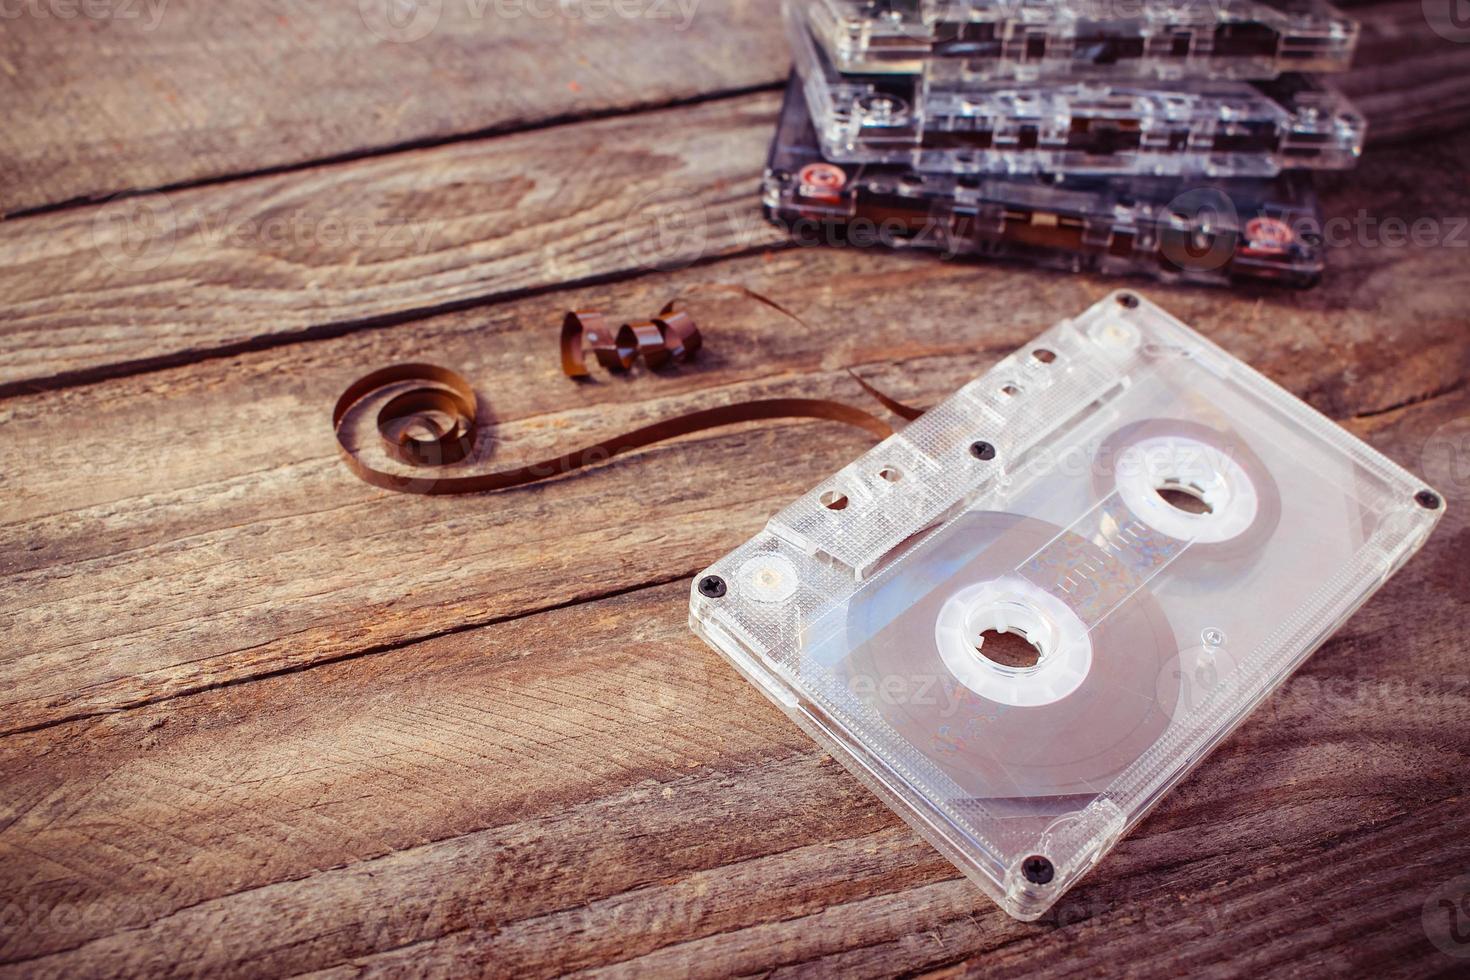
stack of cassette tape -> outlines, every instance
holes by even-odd
[[[1357,41],[1357,24],[1320,0],[838,0],[783,0],[794,68],[762,187],[766,216],[802,241],[927,246],[951,254],[1005,256],[1056,267],[1208,283],[1254,280],[1303,287],[1316,283],[1325,264],[1311,170],[1350,168],[1362,150],[1364,118],[1317,75],[1346,69]]]

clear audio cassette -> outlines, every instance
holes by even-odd
[[[1360,31],[1357,23],[1321,0],[1133,0],[1125,4],[1099,0],[1059,3],[1054,0],[798,0],[808,5],[812,28],[840,71],[859,73],[931,73],[951,79],[1032,81],[1064,77],[1151,78],[1168,81],[1190,78],[1269,79],[1285,72],[1336,72],[1348,69]]]
[[[1400,467],[1136,294],[1122,291],[1042,334],[773,517],[761,533],[694,579],[690,625],[809,734],[839,759],[1014,917],[1038,918],[1422,546],[1444,510],[1440,496]]]
[[[1222,181],[1188,178],[999,176],[921,173],[900,165],[831,163],[822,156],[799,84],[794,76],[788,87],[762,184],[766,218],[786,229],[798,243],[926,247],[946,254],[1006,258],[1072,271],[1146,275],[1166,281],[1219,284],[1251,280],[1299,288],[1314,286],[1323,271],[1322,219],[1309,173],[1286,173],[1275,178]]]
[[[1147,83],[1056,81],[1033,84],[951,84],[923,75],[843,75],[815,41],[800,11],[788,0],[786,14],[795,67],[803,80],[809,108],[824,154],[833,161],[901,164],[923,171],[970,173],[1146,174],[1160,176],[1269,177],[1288,169],[1340,169],[1356,165],[1366,129],[1363,117],[1344,97],[1307,75],[1285,75],[1272,81],[1194,80],[1159,88]]]

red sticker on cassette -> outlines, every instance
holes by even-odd
[[[1252,219],[1247,225],[1245,231],[1250,247],[1259,251],[1278,253],[1283,251],[1295,241],[1295,236],[1289,225],[1279,219],[1263,216]]]
[[[802,196],[834,201],[838,200],[838,193],[845,185],[847,181],[846,173],[839,167],[825,162],[814,162],[803,167],[798,176]]]

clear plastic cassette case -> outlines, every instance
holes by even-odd
[[[1008,259],[1055,268],[1218,285],[1250,280],[1303,289],[1315,285],[1323,272],[1322,220],[1310,174],[1293,172],[1270,178],[1222,181],[1205,178],[994,176],[921,173],[900,165],[831,163],[822,156],[799,85],[795,77],[790,81],[762,183],[766,218],[788,230],[797,243],[929,248],[949,256],[968,255]]]
[[[1122,291],[1047,331],[773,517],[759,535],[697,576],[691,594],[691,627],[1009,912],[1028,921],[1042,915],[1420,547],[1442,514],[1442,498],[1409,473],[1136,294]]]
[[[1272,81],[1192,80],[1163,88],[1137,82],[1052,81],[1035,84],[952,84],[922,75],[846,75],[839,72],[815,42],[800,12],[787,2],[786,13],[795,69],[800,74],[823,153],[832,161],[901,164],[921,171],[1008,174],[1055,173],[1175,176],[1268,177],[1288,169],[1340,169],[1356,165],[1366,129],[1363,117],[1344,97],[1307,75],[1286,75]]]
[[[1322,0],[1137,0],[1127,3],[1093,0],[1062,3],[1055,0],[797,0],[808,6],[813,30],[840,71],[860,73],[932,73],[950,79],[974,81],[1096,77],[1177,80],[1189,78],[1269,79],[1286,72],[1336,72],[1348,69],[1359,36],[1359,25]]]

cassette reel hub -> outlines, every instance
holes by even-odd
[[[1254,485],[1242,466],[1218,449],[1186,436],[1159,436],[1138,441],[1124,450],[1116,466],[1118,491],[1129,510],[1150,527],[1173,538],[1207,544],[1231,540],[1245,532],[1258,517],[1259,502]],[[1190,508],[1189,500],[1197,501],[1198,509]]]
[[[1060,600],[1023,578],[1008,576],[966,587],[946,600],[935,622],[935,642],[943,662],[958,681],[975,693],[1001,703],[1016,706],[1034,706],[1052,703],[1068,696],[1081,685],[1092,665],[1092,649],[1085,624]],[[1034,666],[1012,668],[985,655],[984,645],[986,633],[1016,633],[1036,648],[1038,657]]]

